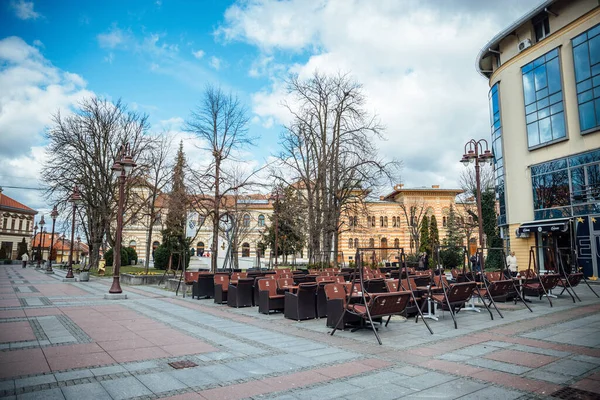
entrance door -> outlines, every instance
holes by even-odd
[[[477,249],[477,239],[473,238],[469,240],[469,254],[470,256],[476,253]]]

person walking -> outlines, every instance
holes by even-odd
[[[22,268],[26,268],[27,263],[29,259],[29,257],[27,253],[25,253],[21,256],[22,264]]]
[[[516,276],[518,272],[518,268],[517,259],[514,251],[510,251],[509,255],[506,258],[506,263],[510,273],[514,278]]]
[[[424,267],[424,257],[422,252],[419,256],[418,261],[418,270],[422,271],[422,270],[426,269]]]

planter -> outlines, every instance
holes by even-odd
[[[158,284],[162,277],[162,275],[142,275],[120,274],[120,282],[124,284],[131,285],[154,285]]]
[[[89,281],[89,272],[83,271],[85,272],[80,272],[79,277],[79,281],[81,282],[85,282]]]

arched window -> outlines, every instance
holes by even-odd
[[[382,216],[380,216],[380,226],[383,227],[384,227],[384,217]]]
[[[374,244],[374,240],[375,239],[371,238],[369,240],[369,247],[373,248],[374,246],[375,248]]]
[[[397,223],[397,227],[400,228],[401,226],[401,220],[400,216],[397,216],[396,219]]]
[[[242,257],[249,257],[250,255],[250,247],[249,243],[245,242],[242,245]]]
[[[161,214],[159,211],[158,213],[156,213],[154,220],[154,225],[160,225],[162,223],[162,219]]]
[[[350,250],[353,246],[353,240],[351,237],[348,241],[348,248],[350,248]]]
[[[414,247],[414,241],[411,237],[410,242],[410,248],[413,249]]]
[[[358,238],[355,238],[354,241],[354,246],[355,248],[359,248],[359,242]]]
[[[351,217],[349,217],[349,227],[353,227],[354,225],[354,219],[351,215]]]
[[[384,218],[384,226],[387,227],[388,227],[388,218],[386,215]]]
[[[396,238],[394,241],[394,246],[395,248],[399,248],[400,247],[399,243],[399,239]]]
[[[376,218],[374,215],[371,220],[371,226],[374,227],[376,226]]]
[[[198,242],[197,245],[196,249],[196,253],[199,257],[203,256],[204,251],[205,247],[205,246],[203,242]]]
[[[443,227],[446,227],[447,225],[447,217],[445,216],[443,216]]]
[[[392,226],[394,227],[398,226],[396,224],[396,218],[394,215],[392,218]]]
[[[249,227],[250,225],[250,215],[246,214],[243,217],[243,226],[245,227]]]
[[[472,224],[474,223],[474,220],[472,216],[469,216],[469,223]]]
[[[265,225],[265,216],[262,214],[261,213],[258,217],[258,226],[260,227],[264,227]]]
[[[137,244],[135,240],[131,240],[129,243],[129,247],[134,249],[135,251],[136,247],[136,243]]]
[[[354,216],[353,219],[354,226],[358,226],[358,217],[356,216]]]

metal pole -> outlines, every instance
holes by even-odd
[[[475,145],[475,152],[476,155],[475,160],[476,184],[477,207],[478,219],[478,226],[479,242],[483,250],[485,246],[483,242],[483,226],[482,203],[482,199],[480,179],[480,175],[479,156],[478,145]],[[482,256],[480,261],[482,272],[484,268],[483,263],[483,251]]]
[[[53,272],[52,265],[52,258],[53,246],[55,230],[56,215],[53,215],[53,219],[52,230],[50,248],[50,253],[48,259],[48,263],[47,267],[46,272],[50,273]],[[56,212],[56,207],[54,207],[53,214],[55,210]]]
[[[123,292],[120,285],[120,275],[121,253],[122,227],[123,221],[124,192],[125,178],[125,170],[124,167],[121,171],[119,178],[119,196],[118,203],[117,224],[117,228],[115,236],[115,244],[113,248],[113,282],[111,287],[109,293],[119,294]]]
[[[73,262],[74,240],[75,226],[76,210],[77,206],[75,202],[73,202],[73,210],[71,236],[70,249],[68,265],[68,269],[67,273],[66,278],[74,278],[72,267]]]
[[[278,211],[279,210],[275,209],[275,259],[275,268],[279,267],[278,266]],[[279,200],[279,189],[277,189],[276,196],[276,205],[278,208]]]

